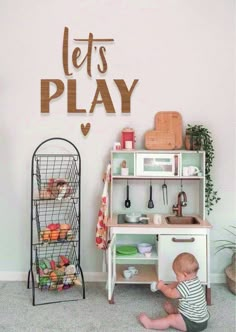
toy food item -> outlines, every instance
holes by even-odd
[[[51,197],[51,192],[46,189],[44,189],[40,191],[39,195],[40,199],[50,199]]]
[[[64,271],[56,270],[56,272],[58,283],[62,283],[63,281],[64,275]]]
[[[59,234],[60,239],[65,239],[67,235],[68,230],[70,230],[70,225],[68,224],[61,224],[60,227],[60,236]]]
[[[64,276],[63,279],[63,284],[66,285],[71,285],[73,283],[72,279],[68,276]]]
[[[49,281],[49,277],[47,276],[41,276],[39,279],[39,284],[40,286],[44,286],[48,285]]]
[[[49,278],[53,281],[57,281],[57,274],[53,271],[52,271],[49,276]]]
[[[48,181],[47,186],[45,189],[40,190],[39,195],[40,199],[57,199],[61,200],[61,199],[69,197],[72,193],[72,189],[68,184],[66,180],[64,179],[59,178],[59,179],[50,178]]]
[[[51,198],[60,199],[65,198],[71,195],[72,194],[72,190],[65,179],[57,179],[51,178],[50,180],[49,178],[47,190],[51,194]]]
[[[49,228],[47,228],[43,231],[42,236],[42,240],[45,241],[49,241],[50,240],[51,232]]]
[[[48,225],[47,228],[51,231],[58,230],[60,228],[60,224],[58,223],[52,223]]]
[[[56,268],[56,264],[54,260],[51,260],[50,262],[50,266],[52,270],[55,270]]]
[[[56,240],[60,237],[59,236],[60,231],[58,230],[55,230],[51,231],[51,240]]]
[[[76,279],[73,280],[74,284],[74,285],[78,286],[81,286],[82,284],[80,280],[76,278]]]
[[[41,270],[43,270],[47,268],[47,266],[44,262],[44,260],[40,260],[39,262],[39,266]]]
[[[62,284],[58,284],[57,286],[57,290],[60,291],[64,290],[63,289],[63,286],[65,285]]]
[[[68,275],[74,275],[76,273],[76,269],[75,265],[72,264],[68,265],[65,269],[65,274]]]
[[[48,270],[49,269],[51,268],[50,261],[48,259],[44,258],[43,260]]]
[[[73,232],[72,230],[68,230],[67,235],[67,240],[73,240],[74,237]]]
[[[65,265],[69,265],[69,259],[66,257],[62,255],[60,255],[59,258],[59,266],[61,266],[61,267]]]

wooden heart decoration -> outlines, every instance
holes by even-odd
[[[81,130],[84,136],[86,136],[88,133],[91,127],[91,124],[89,123],[85,124],[87,125],[81,124]]]

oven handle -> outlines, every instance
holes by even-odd
[[[177,243],[178,242],[193,242],[196,240],[194,239],[196,238],[192,237],[188,239],[178,239],[174,237],[173,236],[172,241]]]

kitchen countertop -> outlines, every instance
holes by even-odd
[[[154,214],[147,214],[147,215],[150,219],[148,223],[149,224],[134,223],[130,223],[118,224],[117,221],[117,214],[114,214],[113,217],[108,220],[108,227],[131,227],[150,228],[148,227],[157,228],[207,228],[212,228],[211,224],[206,220],[202,220],[198,215],[191,215],[191,216],[196,218],[199,222],[199,224],[168,224],[165,218],[166,217],[171,215],[167,214],[169,215],[162,215],[161,219],[161,223],[157,224],[154,224],[153,219]]]

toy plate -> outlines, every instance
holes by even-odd
[[[137,253],[137,248],[134,246],[119,246],[121,247],[117,247],[117,253],[124,255],[133,255]]]

